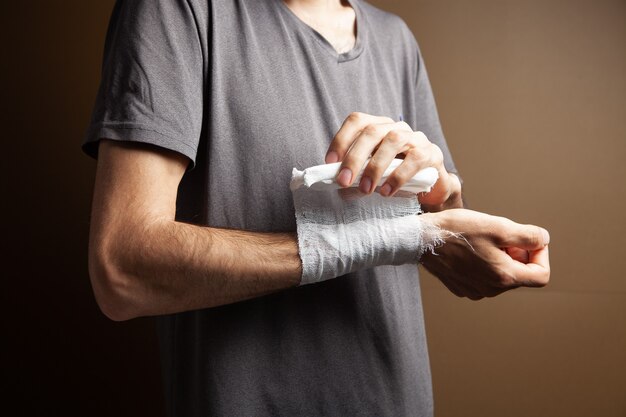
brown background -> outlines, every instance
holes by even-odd
[[[538,0],[520,1],[494,0],[382,1],[373,2],[404,17],[418,38],[427,63],[445,131],[465,181],[465,191],[472,208],[547,227],[551,233],[552,283],[542,290],[520,290],[477,303],[456,298],[432,277],[423,277],[424,299],[435,392],[436,416],[626,416],[626,259],[625,250],[626,108],[626,2],[622,0]],[[104,36],[113,1],[13,2],[2,14],[3,50],[3,119],[2,184],[3,288],[0,295],[3,309],[2,375],[6,385],[4,406],[17,405],[18,415],[162,416],[163,403],[154,330],[150,318],[115,324],[101,316],[91,294],[86,267],[86,245],[94,162],[80,153],[79,145],[96,92]]]

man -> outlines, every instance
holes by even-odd
[[[397,154],[406,160],[377,192],[390,196],[418,170],[432,165],[440,175],[432,192],[418,197],[427,212],[420,219],[453,232],[462,232],[465,239],[449,239],[437,252],[421,259],[455,294],[477,299],[517,287],[546,285],[549,275],[546,230],[462,209],[461,187],[441,131],[427,75],[414,38],[400,19],[362,2],[257,0],[251,1],[118,1],[107,34],[102,81],[84,150],[98,159],[90,240],[90,274],[96,298],[103,312],[115,321],[150,315],[157,316],[169,414],[176,415],[270,416],[285,415],[373,416],[432,415],[432,394],[416,265],[379,266],[313,285],[299,286],[302,276],[293,205],[288,185],[292,168],[342,161],[337,183],[349,187],[368,156],[374,154],[358,186],[364,194],[372,194],[384,169]]]

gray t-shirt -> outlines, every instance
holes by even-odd
[[[330,140],[350,112],[357,111],[404,120],[442,148],[449,172],[455,170],[442,134],[427,75],[415,39],[401,19],[361,1],[351,0],[357,19],[357,41],[353,50],[338,55],[327,41],[299,19],[279,0],[215,1],[134,0],[116,3],[105,45],[102,81],[83,150],[96,157],[99,138],[148,143],[187,155],[195,164],[185,175],[179,189],[177,219],[201,225],[271,232],[296,231],[294,211],[288,184],[293,166],[300,169],[322,163]],[[158,318],[166,396],[170,415],[182,416],[432,416],[432,390],[416,264],[399,267],[385,266],[239,303]]]

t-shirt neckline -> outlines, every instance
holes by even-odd
[[[304,31],[314,38],[319,45],[327,52],[337,59],[338,63],[346,62],[357,58],[362,52],[364,48],[366,36],[366,28],[365,19],[361,11],[357,0],[346,0],[353,9],[355,13],[356,25],[357,30],[355,43],[352,49],[344,53],[338,53],[327,39],[312,27],[307,24],[303,21],[281,0],[274,0],[279,4],[279,8],[287,17],[287,21],[297,30]]]

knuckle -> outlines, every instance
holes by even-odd
[[[425,134],[421,131],[415,131],[414,134],[415,139],[419,142],[426,143],[430,143],[430,142]]]
[[[350,168],[354,173],[354,168],[356,167],[357,163],[357,157],[351,153],[347,153],[344,158],[343,161],[341,168],[345,167]]]
[[[374,177],[381,173],[386,168],[380,160],[375,154],[370,160],[365,170],[365,174],[369,175],[370,177]]]
[[[362,134],[366,136],[374,137],[378,136],[380,130],[379,126],[378,126],[374,124],[369,124],[362,129]]]
[[[386,182],[390,184],[394,189],[400,185],[402,181],[401,180],[399,177],[397,172],[393,172],[392,174],[387,177]]]
[[[399,169],[404,173],[407,178],[409,178],[416,174],[420,170],[421,165],[419,157],[409,156],[410,157],[405,156],[404,160]]]
[[[431,143],[430,147],[431,149],[431,154],[434,161],[438,163],[443,163],[444,157],[443,158],[443,153],[437,144]]]
[[[522,243],[528,247],[537,248],[543,245],[543,239],[540,228],[536,226],[531,225],[527,225],[520,234],[519,238]]]
[[[401,147],[406,141],[403,136],[403,135],[400,131],[396,130],[392,130],[385,136],[384,141],[386,143],[395,148]]]
[[[508,232],[509,228],[507,227],[506,222],[508,219],[496,216],[494,216],[494,220],[490,226],[488,230],[488,235],[491,240],[499,244],[505,242],[508,236]]]
[[[423,159],[423,154],[418,148],[412,147],[405,154],[405,160],[409,160],[413,162],[419,161]]]
[[[540,275],[537,281],[537,283],[539,287],[543,287],[547,286],[550,280],[550,271],[548,267],[544,273]]]
[[[409,177],[405,172],[400,171],[396,170],[387,178],[387,182],[393,185],[394,187],[395,188],[405,183]]]
[[[418,160],[422,158],[422,152],[420,152],[420,150],[416,148],[412,148],[407,151],[406,150],[406,154],[404,158],[405,159],[410,158],[408,159]]]
[[[410,125],[404,121],[401,121],[397,123],[398,128],[404,130],[413,132],[411,131],[413,131]]]
[[[359,122],[363,119],[364,115],[363,113],[359,112],[351,112],[346,119],[346,121],[357,123]]]

